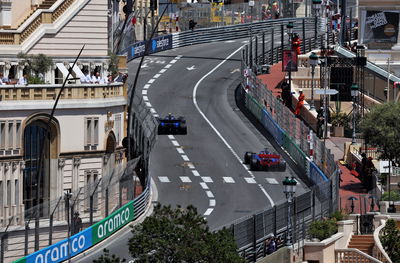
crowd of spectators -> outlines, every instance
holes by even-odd
[[[106,84],[116,82],[121,82],[125,83],[126,79],[127,81],[128,74],[120,72],[115,76],[114,76],[110,74],[107,76],[102,77],[100,76],[100,72],[94,72],[91,74],[87,71],[85,71],[83,76],[79,79],[82,84]]]

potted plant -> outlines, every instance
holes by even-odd
[[[344,135],[344,130],[348,125],[348,117],[346,113],[342,112],[333,112],[331,116],[331,123],[333,127],[334,131],[334,136],[339,137],[343,137]]]
[[[324,240],[325,239],[332,236],[333,234],[337,233],[338,229],[336,222],[336,219],[332,218],[331,219],[327,219],[318,221],[315,221],[310,224],[309,230],[309,234],[312,239]]]

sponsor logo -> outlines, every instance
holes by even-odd
[[[108,217],[97,223],[93,226],[92,235],[93,244],[95,244],[106,238],[115,232],[122,227],[130,222],[134,219],[134,211],[133,200],[127,204],[119,209]]]
[[[71,256],[72,257],[80,253],[88,248],[92,246],[92,230],[93,229],[89,228],[69,238],[69,243],[67,238],[53,245],[38,251],[26,257],[25,259],[27,263],[51,263],[60,262],[66,260]]]

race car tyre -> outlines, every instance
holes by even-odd
[[[183,135],[187,135],[187,126],[185,124],[181,124],[180,130],[180,134]]]
[[[249,164],[253,154],[252,152],[246,152],[244,156],[244,164]]]
[[[255,171],[259,170],[259,163],[257,159],[256,158],[252,158],[250,161],[250,169],[251,171]]]
[[[160,124],[158,127],[157,134],[160,135],[165,135],[166,133],[165,134],[165,130]]]

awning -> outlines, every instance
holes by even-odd
[[[65,67],[63,63],[56,63],[57,68],[60,70],[63,75],[64,79],[68,74],[68,71],[66,67]]]
[[[77,65],[75,64],[73,68],[73,71],[76,73],[77,77],[81,78],[85,76],[84,75],[83,73]],[[72,67],[73,63],[70,63],[70,67]]]

